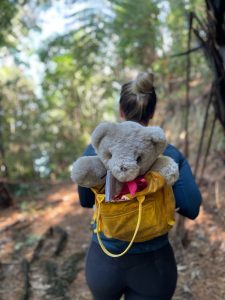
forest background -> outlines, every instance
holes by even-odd
[[[183,150],[185,137],[186,83],[187,57],[175,55],[187,51],[188,29],[188,11],[196,11],[200,17],[205,17],[205,3],[199,0],[161,1],[131,1],[121,0],[109,1],[105,0],[91,1],[17,1],[3,0],[0,4],[1,33],[0,38],[0,135],[1,141],[0,154],[0,165],[1,177],[26,180],[43,178],[58,179],[68,179],[72,162],[80,155],[88,142],[93,128],[102,120],[118,120],[118,101],[121,84],[136,77],[137,72],[151,70],[155,73],[155,81],[159,102],[158,109],[153,123],[164,127],[169,141]],[[191,54],[190,86],[190,119],[191,159],[195,158],[200,137],[206,103],[206,95],[209,91],[213,75],[201,49]],[[225,141],[221,125],[216,128],[213,150],[219,152],[224,151]],[[194,37],[191,42],[191,49],[200,46]],[[209,114],[213,117],[213,108]]]

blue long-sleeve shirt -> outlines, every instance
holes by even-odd
[[[200,191],[196,183],[190,167],[187,161],[178,149],[173,146],[169,144],[165,150],[163,154],[170,157],[175,160],[179,167],[179,178],[173,186],[173,190],[176,203],[176,206],[178,213],[190,219],[194,219],[198,216],[201,203],[202,200]],[[146,252],[157,249],[165,245],[168,241],[168,236],[167,234],[156,238],[152,240],[140,243],[135,243],[130,250],[129,253],[133,253]],[[78,190],[81,206],[86,207],[93,207],[95,200],[94,193],[90,189],[78,186]],[[102,239],[107,248],[111,251],[117,253],[124,249],[127,244],[127,242],[120,241],[115,239],[109,239],[102,235]],[[89,145],[84,152],[84,156],[95,156],[96,154],[92,145]],[[94,241],[98,242],[95,233],[93,236]]]

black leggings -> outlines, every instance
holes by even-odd
[[[113,258],[109,257],[103,252],[98,244],[94,242],[92,242],[89,249],[86,261],[86,280],[95,300],[119,300],[123,294],[126,300],[171,300],[176,287],[177,277],[177,268],[172,248],[169,244],[157,250],[146,253],[138,254],[127,254],[119,258]]]

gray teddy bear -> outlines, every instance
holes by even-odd
[[[154,171],[160,173],[164,178],[168,185],[173,185],[179,176],[178,166],[172,158],[162,155],[167,145],[167,142],[163,131],[160,127],[154,126],[145,127],[135,122],[127,121],[120,123],[109,123],[107,122],[99,124],[93,132],[91,142],[98,156],[88,156],[78,158],[73,164],[71,176],[72,180],[81,186],[89,188],[104,184],[105,182],[107,170],[110,170],[117,181],[116,191],[120,191],[124,182],[128,182],[133,180],[139,176],[145,174],[149,171]]]

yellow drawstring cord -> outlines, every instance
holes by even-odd
[[[133,236],[131,240],[128,245],[124,251],[118,254],[114,254],[108,251],[105,247],[102,241],[99,233],[100,229],[99,224],[100,216],[100,212],[101,202],[105,199],[101,198],[97,199],[98,206],[97,211],[97,217],[96,221],[97,235],[98,241],[104,253],[111,257],[115,257],[114,258],[123,256],[124,254],[128,252],[128,251],[131,247],[132,246],[138,232],[141,221],[142,211],[142,204],[145,199],[145,196],[138,196],[137,199],[139,203],[139,210],[137,223],[135,231]]]

